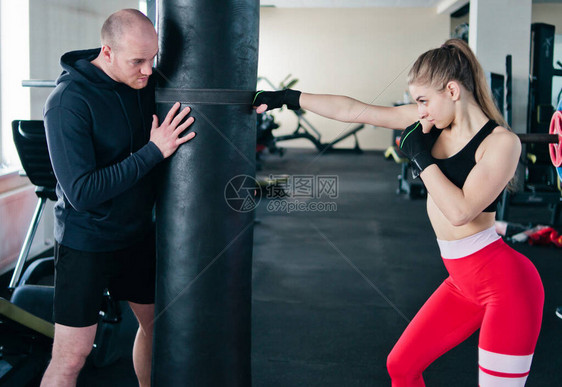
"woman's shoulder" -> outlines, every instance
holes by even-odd
[[[496,124],[495,128],[491,132],[487,137],[483,143],[487,145],[485,151],[496,151],[500,152],[505,151],[520,151],[521,147],[521,143],[518,136],[511,130],[503,126]]]
[[[491,137],[502,141],[513,141],[520,142],[519,137],[511,130],[507,128],[496,123],[495,122],[495,126],[490,134]]]

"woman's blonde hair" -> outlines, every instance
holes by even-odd
[[[503,127],[510,129],[501,113],[494,102],[481,65],[467,43],[460,39],[449,39],[439,48],[428,51],[421,55],[415,62],[408,75],[408,84],[428,85],[442,92],[449,81],[454,80],[462,84],[465,89],[472,93],[475,100],[487,117]],[[517,174],[508,183],[508,191],[515,191],[517,186]]]
[[[476,102],[488,118],[507,128],[507,123],[494,102],[481,65],[467,43],[460,39],[448,39],[441,47],[427,51],[416,60],[408,75],[408,84],[427,85],[440,91],[444,90],[448,82],[454,80],[462,84],[465,89],[471,92]]]

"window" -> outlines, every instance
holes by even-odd
[[[0,0],[0,118],[0,174],[7,171],[12,171],[19,168],[20,164],[18,156],[13,143],[11,131],[11,121],[17,119],[29,119],[30,113],[30,93],[28,88],[22,87],[21,81],[29,78],[29,0]]]
[[[127,0],[95,2],[84,0],[35,1],[27,0],[0,0],[0,175],[20,169],[20,163],[13,141],[11,131],[11,122],[16,119],[42,119],[42,106],[50,91],[49,89],[33,89],[22,86],[22,80],[27,80],[31,78],[53,80],[60,74],[59,58],[64,52],[99,46],[99,31],[104,20],[112,12],[119,8],[130,8],[137,7],[144,12],[155,7],[155,0]]]
[[[140,11],[146,15],[147,15],[147,9],[148,5],[147,4],[147,0],[139,0],[139,11]]]

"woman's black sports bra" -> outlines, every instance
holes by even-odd
[[[467,144],[464,148],[454,155],[445,159],[435,159],[437,165],[448,179],[458,187],[462,188],[469,174],[476,164],[475,155],[477,149],[482,142],[498,125],[495,121],[489,120]],[[501,193],[484,211],[485,212],[495,212],[497,209],[497,205],[501,197]],[[432,148],[442,131],[440,129],[434,129],[430,132],[432,136]]]

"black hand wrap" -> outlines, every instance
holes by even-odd
[[[410,160],[412,176],[414,179],[418,177],[424,169],[435,162],[430,152],[431,148],[430,135],[423,133],[421,123],[418,121],[405,129],[402,134],[400,140],[400,149]]]
[[[280,108],[285,105],[292,110],[300,110],[300,105],[299,101],[301,92],[296,90],[290,89],[285,89],[280,91],[258,91],[255,96],[252,105],[256,107],[262,104],[266,104],[268,110]]]

